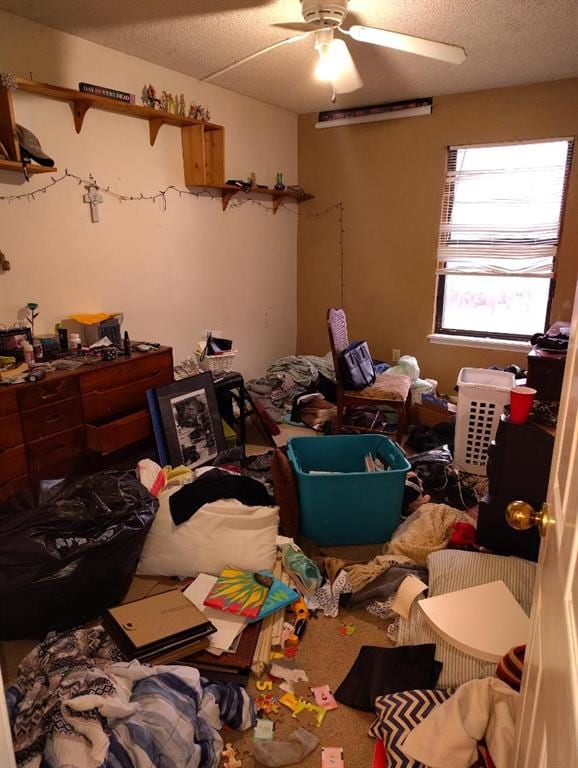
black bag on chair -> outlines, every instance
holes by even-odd
[[[366,341],[358,341],[350,344],[340,355],[341,374],[344,386],[349,389],[361,389],[373,385],[376,380],[376,374],[372,358]]]

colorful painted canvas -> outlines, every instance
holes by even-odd
[[[228,566],[224,568],[216,582],[204,601],[204,605],[244,616],[251,620],[256,620],[269,592],[269,585],[265,583],[268,579],[253,573]]]
[[[256,620],[260,620],[273,613],[295,602],[300,597],[299,593],[294,590],[277,579],[274,579],[272,586],[270,588],[265,601],[260,611]],[[272,576],[271,572],[263,571],[260,574]],[[249,621],[253,621],[251,618]]]

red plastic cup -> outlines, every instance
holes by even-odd
[[[521,386],[510,388],[510,422],[516,424],[524,424],[527,422],[537,391],[531,387]]]

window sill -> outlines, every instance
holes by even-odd
[[[522,341],[506,340],[493,339],[489,337],[482,338],[478,337],[456,336],[445,334],[434,333],[427,336],[429,342],[434,344],[486,349],[497,351],[505,351],[523,353],[528,353],[531,349],[531,343]]]

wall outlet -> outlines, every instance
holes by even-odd
[[[398,362],[401,355],[400,351],[401,350],[393,348],[395,349],[392,349],[392,360],[393,364]]]

